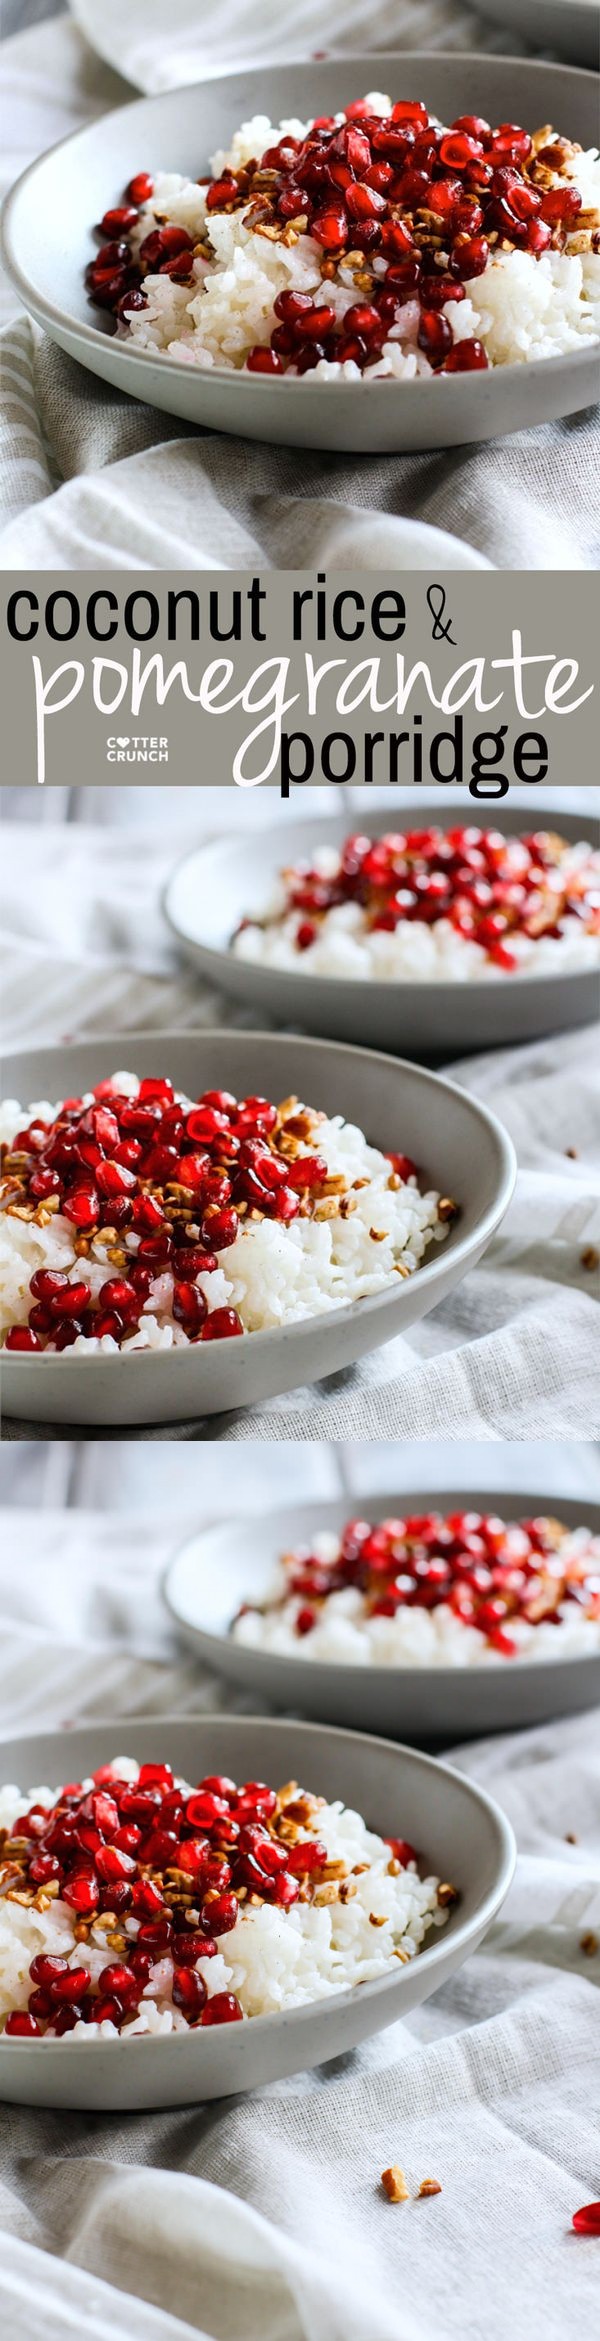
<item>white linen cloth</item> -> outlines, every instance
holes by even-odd
[[[281,449],[194,431],[108,388],[67,358],[15,310],[15,294],[5,285],[3,314],[9,319],[0,341],[0,568],[129,568],[410,566],[404,523],[416,519],[444,529],[499,567],[584,569],[595,567],[599,555],[598,409],[482,446],[374,460]],[[73,22],[63,17],[16,36],[3,46],[0,68],[5,113],[3,183],[7,187],[30,159],[63,134],[132,96],[128,73],[145,89],[273,57],[277,24],[277,56],[310,53],[324,40],[320,0],[302,0],[300,16],[244,0],[230,0],[211,17],[186,0],[163,12],[159,0],[112,1],[78,0],[81,21],[120,74],[101,62]],[[364,42],[374,53],[386,46],[491,50],[503,47],[502,33],[461,8],[460,0],[367,0],[348,0],[336,11],[334,47],[341,57]]]
[[[343,1373],[240,1414],[135,1433],[153,1438],[312,1439],[470,1437],[480,1440],[596,1436],[600,1427],[598,1276],[582,1265],[582,1255],[600,1240],[600,1066],[589,1030],[468,1059],[449,1069],[469,1089],[492,1105],[513,1136],[519,1163],[518,1186],[505,1222],[477,1268],[432,1316]],[[258,1024],[261,1019],[212,992],[178,962],[158,907],[168,869],[191,836],[142,827],[110,829],[48,820],[5,825],[0,886],[0,965],[5,1045],[15,1047],[87,1033],[117,1030],[120,1063],[127,1063],[127,1033],[232,1023]],[[257,801],[242,808],[242,792],[213,792],[213,824],[220,827],[223,798],[230,818],[250,819]],[[207,792],[201,791],[201,831],[211,824]],[[4,1438],[19,1436],[19,1426],[5,1420]],[[261,821],[270,800],[264,791],[257,802]],[[42,1436],[63,1435],[44,1425]]]
[[[542,2330],[548,2341],[595,2328],[598,2246],[572,2235],[572,2211],[600,2195],[598,1992],[600,1956],[580,1946],[600,1922],[600,1729],[596,1715],[453,1750],[453,1761],[496,1794],[516,1829],[520,1861],[508,1901],[481,1949],[434,2000],[351,2055],[241,2099],[150,2114],[93,2115],[10,2108],[0,2143],[0,2300],[10,2341],[54,2341],[231,2341],[481,2341]],[[112,1753],[118,1750],[119,1715],[204,1711],[227,1702],[227,1693],[177,1650],[156,1603],[158,1574],[205,1503],[179,1511],[174,1457],[158,1510],[100,1517],[90,1511],[2,1511],[0,1702],[4,1735],[107,1715]],[[441,2196],[391,2207],[380,2192],[380,2172],[398,2160],[414,2193],[425,2176],[439,2179]]]

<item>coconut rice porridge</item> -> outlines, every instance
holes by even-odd
[[[235,955],[251,963],[328,976],[378,980],[478,980],[504,976],[561,973],[600,966],[600,854],[584,841],[572,845],[551,832],[511,837],[490,829],[460,826],[445,831],[436,827],[380,836],[350,835],[340,848],[318,844],[310,860],[283,870],[265,908],[243,918],[232,941]]]
[[[452,1885],[418,1873],[416,1852],[403,1838],[374,1835],[359,1814],[287,1783],[277,1792],[260,1781],[237,1787],[230,1778],[207,1776],[195,1788],[175,1776],[167,1763],[144,1763],[117,1756],[85,1781],[56,1790],[44,1786],[26,1796],[9,1784],[0,1791],[0,2018],[6,2038],[133,2038],[225,2023],[305,2004],[380,1976],[417,1955],[427,1935],[444,1924],[456,1894]]]
[[[134,173],[123,200],[107,210],[100,225],[101,245],[86,274],[90,299],[114,318],[118,334],[137,349],[205,368],[245,369],[269,377],[312,375],[330,381],[426,378],[524,362],[581,348],[600,336],[600,159],[546,125],[530,135],[517,124],[491,125],[466,113],[446,129],[418,102],[374,93],[331,116],[274,125],[260,115],[236,130],[229,149],[212,157],[212,177],[189,181],[179,174]]]
[[[434,1512],[374,1523],[352,1518],[340,1533],[318,1532],[307,1547],[282,1554],[272,1586],[261,1605],[244,1604],[230,1628],[235,1640],[250,1648],[323,1662],[380,1666],[481,1666],[497,1660],[547,1660],[563,1656],[583,1656],[600,1651],[600,1538],[583,1525],[573,1530],[551,1516],[506,1523],[500,1517],[464,1511],[446,1516]]]
[[[417,1271],[431,1245],[443,1242],[457,1210],[452,1198],[420,1187],[415,1166],[405,1155],[373,1148],[359,1128],[288,1098],[277,1106],[260,1096],[238,1101],[228,1091],[208,1090],[195,1102],[176,1093],[169,1080],[116,1072],[82,1098],[21,1108],[10,1099],[0,1111],[0,1333],[8,1351],[144,1351],[237,1336],[290,1323],[360,1300]]]

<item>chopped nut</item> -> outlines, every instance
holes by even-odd
[[[384,1926],[388,1923],[386,1915],[377,1915],[373,1913],[369,1913],[369,1923],[376,1928],[380,1928]]]
[[[441,2183],[434,2179],[424,2179],[421,2183],[418,2190],[418,2198],[433,2196],[442,2192]]]
[[[573,1146],[565,1148],[565,1154],[568,1159],[578,1160],[578,1150]]]
[[[379,1231],[372,1227],[369,1230],[369,1235],[372,1241],[376,1243],[381,1243],[387,1240],[387,1231]]]
[[[596,1934],[592,1931],[587,1931],[581,1939],[580,1946],[581,1951],[587,1956],[592,1957],[600,1950],[600,1940]]]
[[[438,1217],[442,1222],[449,1221],[458,1215],[459,1211],[459,1207],[454,1199],[446,1197],[442,1197],[438,1205]]]
[[[579,1841],[575,1833],[571,1832],[565,1834],[565,1842],[572,1845],[576,1845]]]
[[[593,1272],[600,1266],[600,1254],[596,1248],[588,1245],[581,1255],[581,1265],[586,1271]]]
[[[451,1883],[446,1882],[439,1885],[437,1891],[437,1902],[439,1907],[446,1907],[458,1901],[459,1897],[457,1888]]]
[[[332,1882],[317,1887],[314,1894],[314,1901],[316,1905],[321,1906],[336,1902],[339,1898],[339,1887],[337,1882]]]
[[[392,2165],[381,2173],[381,2184],[385,2194],[390,2202],[397,2202],[409,2200],[409,2191],[404,2173],[399,2166]]]

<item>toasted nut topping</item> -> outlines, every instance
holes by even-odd
[[[427,2178],[422,2181],[419,2187],[418,2194],[419,2198],[427,2197],[442,2193],[441,2183],[434,2179]]]
[[[592,1931],[588,1931],[581,1939],[580,1948],[585,1955],[592,1957],[600,1950],[600,1940],[596,1934]]]
[[[388,2200],[393,2203],[409,2200],[409,2191],[404,2173],[399,2166],[392,2165],[381,2173],[381,2185]]]
[[[437,1893],[437,1902],[439,1907],[446,1907],[458,1901],[459,1897],[457,1888],[452,1884],[447,1882],[443,1882],[438,1886]]]
[[[387,1924],[387,1919],[386,1915],[377,1915],[373,1913],[369,1913],[369,1923],[376,1928],[381,1928]]]
[[[592,1246],[588,1246],[583,1252],[581,1256],[581,1264],[584,1269],[590,1272],[595,1271],[600,1265],[600,1254],[596,1248]]]

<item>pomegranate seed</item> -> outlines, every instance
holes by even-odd
[[[583,2207],[575,2212],[572,2217],[572,2225],[577,2233],[589,2235],[600,2235],[600,2202],[594,2202]],[[8,2031],[8,2020],[6,2028]]]
[[[331,206],[316,213],[311,221],[311,234],[324,250],[333,251],[347,243],[348,233],[348,217],[345,208],[341,205]],[[373,197],[374,205],[377,199]]]
[[[486,370],[490,363],[482,343],[476,339],[471,341],[466,340],[455,344],[445,360],[441,370],[445,373],[450,373],[473,370]]]
[[[440,363],[452,346],[452,333],[450,325],[443,315],[436,311],[422,308],[417,338],[419,345],[434,365]]]
[[[37,1333],[28,1326],[13,1325],[9,1327],[5,1337],[5,1349],[15,1352],[33,1352],[41,1350],[42,1344]]]
[[[74,2029],[77,2022],[86,2020],[87,2011],[83,2003],[76,2003],[70,2006],[65,2006],[57,2012],[53,2012],[53,2020],[50,2029],[53,2035],[60,2038]]]
[[[152,269],[156,263],[167,259],[171,259],[185,251],[193,253],[193,237],[182,227],[170,224],[151,232],[140,246],[140,260]]]
[[[114,1846],[102,1846],[96,1857],[96,1864],[99,1876],[109,1884],[127,1879],[135,1870],[135,1862],[131,1857],[120,1851]]]
[[[303,1877],[319,1871],[327,1861],[327,1848],[317,1839],[311,1839],[286,1849],[287,1867],[294,1877]]]
[[[301,921],[297,929],[295,939],[297,948],[302,951],[309,948],[315,940],[318,932],[317,928],[312,921]]]
[[[73,1191],[63,1201],[63,1216],[68,1220],[73,1220],[73,1227],[95,1227],[98,1219],[98,1198],[95,1187],[73,1187]]]
[[[137,223],[137,208],[131,204],[107,210],[100,223],[102,232],[109,239],[115,238],[119,239],[126,234]]]
[[[234,1243],[239,1233],[239,1219],[235,1208],[211,1209],[202,1225],[215,1248],[218,1252]]]
[[[541,206],[541,218],[552,226],[556,224],[569,227],[574,225],[582,206],[582,196],[573,185],[563,185],[549,190],[542,195]]]
[[[108,2021],[118,2028],[122,2022],[125,2011],[123,2004],[115,1995],[100,1996],[94,2003],[92,2020],[99,2024]]]
[[[249,351],[245,361],[247,370],[268,375],[276,375],[282,373],[282,362],[279,353],[273,348],[255,344]]]
[[[200,2021],[202,2025],[212,2025],[242,2020],[243,2012],[237,1997],[231,1993],[223,1992],[214,1995],[209,1999],[203,2009]]]
[[[207,2001],[207,1987],[202,1977],[185,1965],[175,1965],[172,1986],[172,1996],[175,2006],[179,2007],[190,2023],[194,2023],[199,2017]]]
[[[219,1340],[243,1334],[243,1327],[236,1309],[223,1307],[211,1312],[202,1327],[200,1336],[201,1340]]]
[[[404,1867],[417,1862],[418,1856],[414,1848],[409,1842],[394,1836],[388,1836],[383,1840],[390,1848],[394,1858]]]
[[[303,1605],[297,1612],[295,1623],[295,1632],[302,1638],[312,1631],[316,1623],[316,1612],[309,1605]]]
[[[204,1900],[203,1910],[206,1914],[210,1931],[217,1938],[235,1928],[239,1915],[239,1907],[235,1894],[225,1892],[219,1893],[210,1891]]]
[[[89,1287],[82,1282],[67,1285],[49,1301],[48,1305],[52,1320],[59,1320],[65,1317],[78,1317],[85,1309],[90,1298]]]
[[[75,1872],[65,1883],[62,1888],[62,1899],[81,1916],[86,1917],[92,1914],[97,1908],[99,1901],[99,1890],[97,1882],[93,1877]]]
[[[61,2004],[80,2001],[89,1988],[91,1980],[90,1972],[84,1966],[80,1968],[68,1968],[56,1978],[49,1987],[53,2001],[57,2001]]]
[[[102,1970],[98,1978],[98,1989],[101,1994],[115,1995],[124,2006],[133,2001],[138,2002],[139,1996],[138,1985],[139,1979],[130,1967],[114,1961]]]
[[[32,2038],[40,2035],[40,2025],[32,2014],[22,2011],[11,2010],[7,2015],[4,2028],[5,2036],[14,2037]]]
[[[181,1322],[191,1335],[199,1332],[207,1316],[208,1305],[203,1293],[192,1282],[176,1280],[173,1287],[173,1314],[177,1321]]]
[[[34,1856],[29,1864],[28,1873],[29,1880],[36,1886],[44,1884],[60,1875],[60,1866],[57,1858],[49,1854],[39,1854]]]
[[[128,201],[131,205],[140,206],[150,200],[154,191],[154,180],[147,172],[139,172],[133,176],[126,191]]]
[[[480,138],[464,131],[453,131],[442,138],[439,150],[441,162],[451,169],[463,170],[470,163],[482,157],[483,149]]]
[[[452,264],[462,279],[467,280],[482,274],[488,264],[490,256],[490,246],[484,236],[470,236],[462,233],[453,241],[452,254]]]
[[[102,1285],[98,1296],[99,1304],[103,1309],[116,1310],[121,1318],[126,1319],[132,1318],[137,1321],[139,1314],[139,1297],[133,1285],[124,1279],[113,1276]]]

